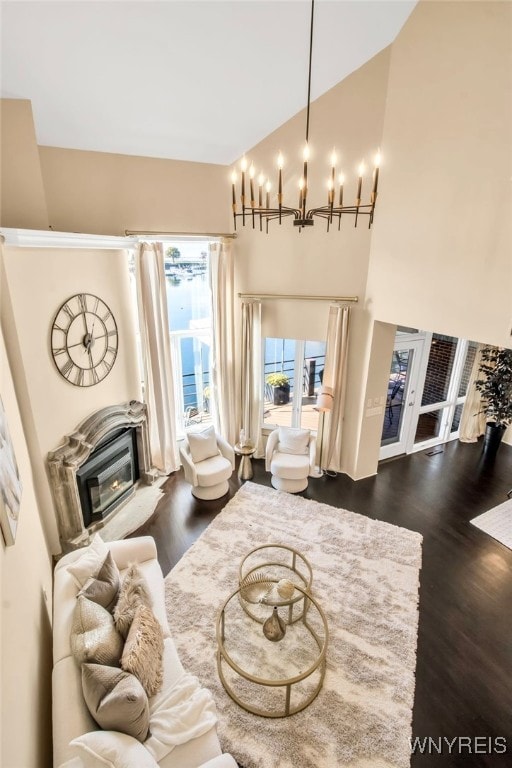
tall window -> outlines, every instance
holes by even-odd
[[[317,431],[319,414],[314,409],[317,393],[322,381],[325,359],[325,342],[276,338],[265,338],[264,343],[264,394],[263,427],[286,426],[302,427]]]
[[[211,420],[210,411],[210,367],[212,336],[211,298],[208,275],[208,242],[204,241],[176,242],[164,242],[164,267],[166,278],[170,336],[174,376],[177,430],[178,434],[189,430],[198,429]]]
[[[211,402],[209,384],[212,335],[211,297],[209,285],[208,241],[180,241],[163,241],[169,326],[175,391],[170,395],[174,398],[178,436],[189,430],[198,430],[211,421]],[[131,255],[129,266],[134,301],[136,305],[135,258]],[[138,344],[140,350],[140,338]]]

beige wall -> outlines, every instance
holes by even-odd
[[[344,450],[341,468],[350,474],[356,471],[357,440],[360,431],[371,336],[371,314],[365,303],[365,295],[371,233],[364,220],[355,229],[353,217],[347,217],[339,231],[326,232],[324,222],[318,220],[314,226],[299,233],[289,219],[280,226],[276,221],[269,224],[269,235],[248,228],[240,229],[235,245],[237,289],[242,292],[350,296],[359,296],[360,302],[352,308]],[[309,181],[309,205],[325,205],[327,196],[326,184],[331,150],[336,147],[346,179],[345,190],[346,202],[355,202],[357,174],[356,170],[363,156],[369,166],[381,142],[390,52],[388,48],[312,104],[310,130],[311,159]],[[269,174],[276,193],[277,171],[270,170],[281,148],[285,156],[284,183],[284,204],[298,205],[298,181],[302,173],[301,156],[305,133],[305,114],[303,110],[247,154],[259,171],[260,167]],[[263,334],[268,336],[325,340],[326,336],[329,303],[284,301],[263,303]],[[371,181],[368,174],[363,189],[363,198],[369,197]]]
[[[32,476],[32,470],[3,336],[0,331],[0,392],[7,418],[23,489],[16,540],[14,546],[6,547],[0,533],[0,589],[1,611],[0,668],[0,764],[5,768],[38,768],[51,765],[51,691],[50,684],[51,662],[52,564],[42,527]]]
[[[376,319],[498,345],[511,346],[512,308],[512,144],[512,4],[508,2],[419,2],[393,45],[382,147],[384,158],[378,216],[374,227],[367,293]]]
[[[58,536],[46,468],[46,455],[61,443],[65,435],[73,431],[81,420],[103,407],[133,399],[140,399],[141,394],[134,333],[134,308],[129,285],[126,251],[53,248],[30,248],[3,247],[4,281],[1,312],[6,342],[15,362],[13,373],[22,394],[20,406],[32,458],[37,494],[52,553],[59,552]],[[50,350],[50,327],[57,310],[68,297],[80,292],[88,292],[100,296],[111,309],[118,325],[119,349],[113,369],[105,379],[93,387],[77,387],[68,382],[57,372]]]
[[[39,148],[50,222],[53,230],[115,235],[122,235],[128,230],[187,232],[226,232],[229,225],[229,179],[224,166],[46,147]]]
[[[30,100],[2,99],[0,103],[0,225],[6,227],[21,227],[39,229],[47,229],[49,224],[35,132]]]

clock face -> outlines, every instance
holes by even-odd
[[[116,322],[108,306],[97,296],[81,292],[69,298],[59,309],[52,324],[51,335],[51,346],[53,358],[59,372],[68,381],[77,386],[89,387],[96,384],[106,377],[112,368],[117,355],[118,345],[118,335]]]

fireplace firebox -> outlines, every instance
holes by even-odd
[[[131,428],[117,430],[99,444],[91,454],[89,458],[77,471],[77,481],[81,504],[84,526],[88,527],[92,523],[104,518],[131,495],[139,475],[135,430]]]

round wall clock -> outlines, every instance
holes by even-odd
[[[118,345],[118,334],[116,322],[110,309],[101,299],[94,295],[86,293],[80,293],[69,298],[59,309],[53,321],[51,329],[51,347],[53,359],[60,374],[73,385],[84,387],[93,386],[105,378],[113,367],[117,355]]]

